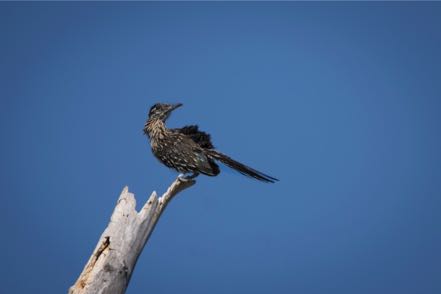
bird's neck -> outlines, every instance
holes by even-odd
[[[144,133],[148,136],[151,141],[156,140],[161,140],[167,132],[169,132],[166,126],[165,125],[164,121],[158,119],[152,120],[149,119],[146,123],[144,129]]]

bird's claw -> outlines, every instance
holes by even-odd
[[[195,177],[196,177],[200,174],[198,173],[193,173],[189,175],[187,175],[187,176],[183,174],[179,174],[178,177],[178,179],[184,182],[193,181]]]
[[[178,179],[183,182],[187,182],[191,180],[189,179],[182,174],[180,174],[179,176],[178,174]]]

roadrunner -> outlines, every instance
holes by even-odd
[[[169,129],[164,125],[172,111],[183,105],[181,104],[165,104],[157,103],[151,107],[148,117],[143,130],[149,138],[153,154],[165,165],[176,170],[181,173],[180,178],[186,180],[192,179],[196,177],[201,173],[210,176],[217,176],[220,172],[219,166],[214,162],[217,160],[241,173],[245,175],[264,182],[274,183],[277,179],[249,167],[215,150],[209,134],[199,130],[197,125],[192,125],[174,129]]]

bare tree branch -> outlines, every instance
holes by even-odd
[[[108,225],[102,234],[94,251],[75,284],[69,290],[68,294],[121,294],[125,292],[136,264],[137,260],[156,225],[163,211],[175,195],[187,188],[195,184],[195,180],[182,180],[178,177],[163,195],[158,198],[156,192],[152,193],[148,200],[139,212],[136,211],[136,201],[133,193],[129,193],[127,185],[123,190],[119,198]]]

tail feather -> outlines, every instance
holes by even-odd
[[[234,160],[226,155],[219,152],[215,150],[207,150],[209,155],[213,158],[222,162],[222,163],[244,175],[264,182],[273,183],[279,180],[254,169]]]

